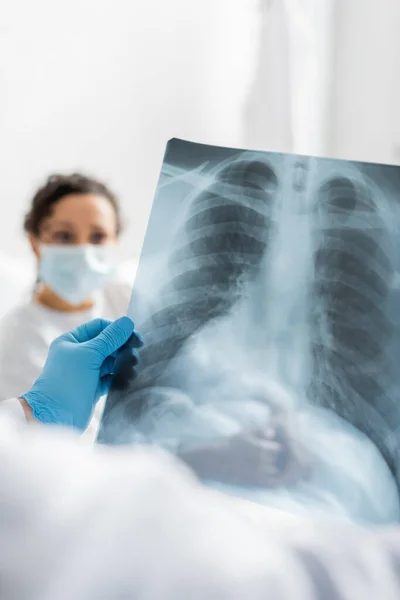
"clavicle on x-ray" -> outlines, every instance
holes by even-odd
[[[387,523],[400,520],[399,485],[400,370],[397,365],[400,348],[400,167],[281,154],[227,149],[171,140],[168,144],[134,285],[135,293],[145,299],[146,313],[138,314],[133,297],[129,311],[145,341],[139,366],[132,365],[128,348],[121,354],[112,389],[107,401],[99,436],[100,443],[155,444],[182,455],[204,448],[218,448],[222,441],[232,452],[218,472],[214,452],[200,452],[199,474],[206,484],[231,495],[296,513],[311,513],[373,523]],[[271,462],[264,448],[271,449]]]

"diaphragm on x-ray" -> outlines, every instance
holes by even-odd
[[[131,363],[129,346],[119,355],[119,365],[105,408],[99,435],[100,443],[156,444],[182,456],[205,448],[204,456],[213,457],[222,444],[228,477],[218,477],[217,459],[199,469],[204,482],[220,490],[263,504],[301,512],[315,511],[358,520],[387,522],[399,519],[400,344],[400,167],[344,161],[304,156],[213,147],[173,139],[168,143],[134,285],[129,313],[145,341],[138,366]],[[294,455],[297,466],[290,477],[283,475]],[[142,297],[140,313],[133,298]],[[233,449],[230,467],[228,447]],[[257,462],[257,440],[261,440]]]

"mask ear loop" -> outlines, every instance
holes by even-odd
[[[40,277],[40,260],[39,256],[37,256],[36,277],[35,281],[32,288],[32,298],[34,298],[36,294],[38,294],[40,290],[40,287],[42,283],[42,281]],[[40,240],[40,236],[39,234],[39,238]]]
[[[35,281],[32,287],[31,294],[33,299],[37,293],[38,293],[40,284],[41,282],[40,277],[38,272],[37,272]]]
[[[40,273],[39,266],[40,259],[39,258],[37,259],[36,276],[35,281],[32,287],[32,298],[36,297],[35,296],[39,291],[40,286],[42,282],[40,277]]]

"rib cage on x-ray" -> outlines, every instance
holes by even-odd
[[[273,196],[277,186],[276,176],[267,164],[260,162],[237,161],[222,169],[214,182],[193,200],[181,229],[176,233],[178,245],[169,258],[169,272],[172,279],[159,291],[159,302],[163,306],[152,318],[149,324],[147,343],[141,357],[142,363],[137,385],[142,381],[153,383],[186,340],[206,322],[225,313],[240,296],[240,282],[243,275],[249,277],[254,273],[271,238]]]
[[[211,184],[193,199],[181,228],[176,233],[177,246],[168,260],[171,278],[159,292],[156,304],[159,309],[140,328],[147,342],[141,353],[140,370],[126,391],[118,390],[118,403],[124,402],[124,414],[133,418],[146,408],[140,403],[145,394],[138,395],[139,390],[159,383],[171,360],[194,333],[210,320],[226,313],[239,297],[240,292],[237,284],[243,275],[250,277],[256,270],[271,238],[273,197],[278,184],[276,176],[271,167],[263,162],[238,160],[221,169]],[[113,392],[109,400],[112,407]]]
[[[314,404],[332,409],[369,436],[382,452],[393,472],[397,471],[393,434],[400,425],[400,412],[397,408],[397,397],[393,396],[395,372],[392,359],[387,352],[387,343],[393,333],[385,307],[393,276],[393,264],[389,231],[373,186],[358,168],[350,172],[313,174],[307,184],[292,178],[293,191],[304,185],[308,188],[308,204],[299,209],[308,214],[312,249],[309,267],[309,342],[312,364],[306,396]],[[107,423],[112,422],[113,406],[123,404],[125,418],[132,423],[145,408],[146,394],[138,393],[157,384],[168,374],[168,366],[194,333],[211,320],[227,313],[240,297],[243,281],[251,281],[257,277],[262,257],[268,251],[280,226],[278,205],[284,171],[266,159],[257,159],[243,155],[223,164],[208,185],[192,199],[184,222],[175,237],[177,243],[169,257],[170,280],[159,290],[155,312],[141,328],[147,344],[141,352],[141,363],[136,375],[125,390],[115,389],[111,392],[103,423],[105,441],[107,441]],[[304,174],[307,178],[308,162],[303,159]]]
[[[373,189],[362,182],[360,177],[358,182],[346,177],[339,177],[326,181],[317,194],[315,209],[317,214],[316,224],[318,241],[314,259],[315,273],[312,292],[313,303],[311,335],[314,367],[309,394],[310,401],[330,408],[367,434],[383,453],[392,471],[397,471],[393,434],[400,423],[396,397],[391,394],[395,374],[394,357],[387,352],[387,345],[393,333],[393,326],[385,309],[394,273],[393,257],[388,226],[383,217],[379,202],[384,203],[384,198],[374,197]]]

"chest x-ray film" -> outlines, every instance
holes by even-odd
[[[130,313],[145,341],[139,365],[133,367],[128,347],[119,357],[119,365],[104,413],[98,441],[110,444],[130,443],[158,445],[182,457],[207,485],[251,501],[302,513],[310,511],[363,521],[384,523],[399,520],[400,346],[400,173],[399,167],[266,152],[241,151],[173,140],[168,143],[134,286]],[[140,296],[146,310],[136,311],[136,296]]]

